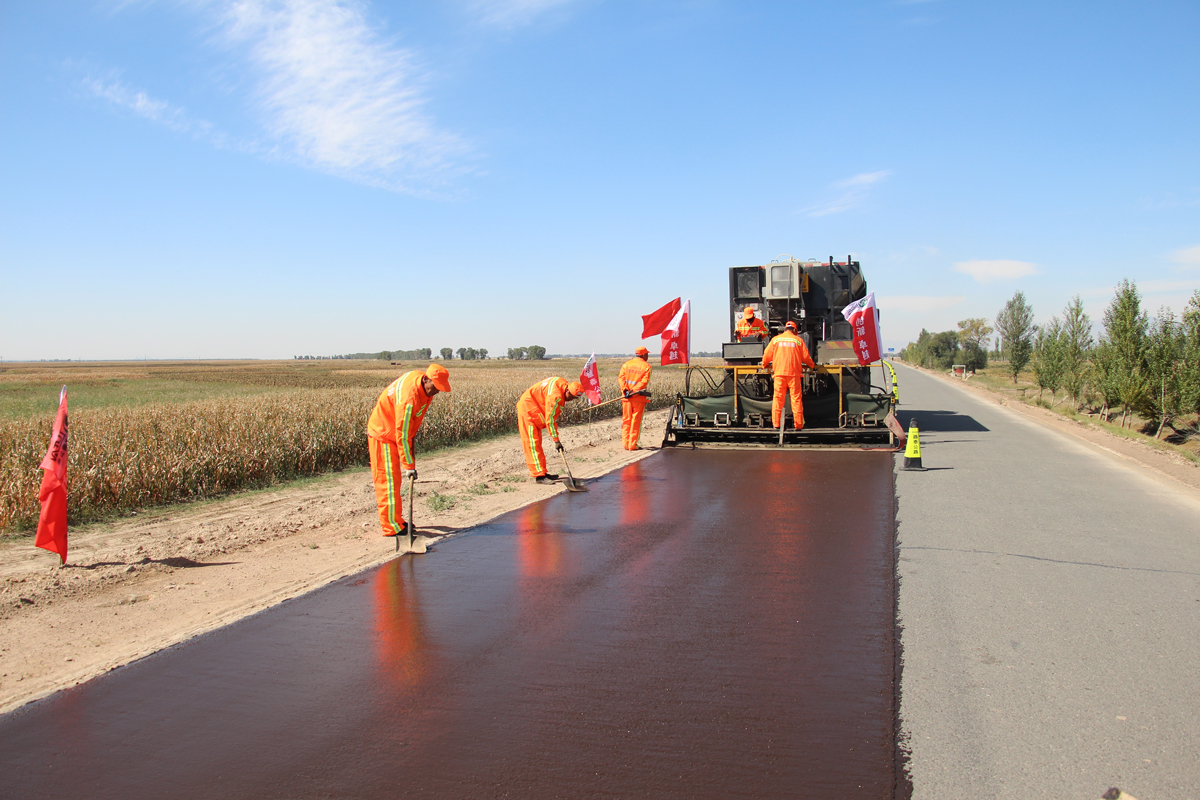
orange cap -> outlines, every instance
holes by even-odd
[[[579,396],[583,394],[583,385],[578,381],[574,381],[569,384],[568,389],[572,395]]]
[[[788,321],[785,326],[785,328],[794,331],[798,330],[796,323],[793,321]]]
[[[746,306],[744,309],[744,318],[748,319],[753,318],[755,313],[753,308],[750,306]]]
[[[426,370],[425,375],[430,378],[436,388],[442,392],[450,392],[451,389],[449,381],[448,370],[443,366],[439,364],[430,364]]]
[[[639,346],[635,351],[635,355],[640,356],[648,356],[649,352],[647,348],[643,346]]]

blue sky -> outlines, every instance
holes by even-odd
[[[629,352],[639,343],[640,317],[679,294],[693,301],[693,350],[715,350],[726,335],[727,267],[792,256],[859,258],[881,308],[884,345],[900,348],[924,327],[941,331],[968,317],[991,317],[1020,288],[1044,321],[1079,294],[1097,321],[1121,278],[1136,280],[1152,313],[1164,304],[1180,311],[1200,282],[1200,8],[1195,2],[785,2],[541,0],[446,0],[436,3],[201,0],[52,3],[9,0],[0,6],[0,358],[279,358],[401,348],[546,346],[550,352]]]

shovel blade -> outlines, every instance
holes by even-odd
[[[573,492],[587,492],[588,490],[583,483],[572,478],[568,477],[562,479],[562,482],[568,491]]]

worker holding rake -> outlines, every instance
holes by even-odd
[[[647,389],[651,373],[651,367],[648,363],[649,350],[644,347],[637,347],[634,358],[622,365],[618,377],[619,386],[623,394],[622,405],[622,438],[624,450],[640,450],[638,442],[644,410],[649,401],[649,393]]]
[[[772,409],[773,428],[781,428],[783,421],[785,396],[791,391],[791,405],[795,430],[801,430],[804,426],[801,379],[804,367],[815,368],[815,364],[804,341],[797,333],[796,322],[788,321],[783,332],[773,338],[765,350],[762,360],[762,368],[772,367],[774,386]]]
[[[558,450],[562,450],[557,423],[566,402],[571,402],[583,394],[582,384],[577,381],[569,383],[562,377],[551,377],[534,384],[522,394],[516,406],[518,423],[526,461],[531,476],[540,484],[554,483],[559,475],[547,473],[545,456],[542,445],[542,429],[548,430]]]
[[[402,518],[400,497],[400,484],[403,479],[416,479],[415,458],[413,440],[423,421],[434,396],[441,392],[450,392],[448,370],[440,364],[431,364],[425,371],[414,370],[393,381],[380,395],[368,421],[368,433],[370,462],[383,536],[406,535],[409,523]]]

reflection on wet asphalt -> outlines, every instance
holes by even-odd
[[[424,556],[405,556],[0,718],[0,796],[81,798],[688,797],[892,798],[896,794],[893,457],[889,452],[666,451],[590,484],[590,493],[560,495],[511,513]]]

